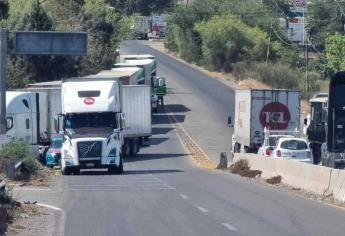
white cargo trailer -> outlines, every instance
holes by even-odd
[[[234,134],[232,142],[233,152],[239,152],[242,146],[245,151],[254,152],[261,146],[264,140],[264,127],[270,130],[289,131],[299,129],[300,121],[300,92],[293,90],[283,90],[245,89],[236,90],[235,101]],[[231,123],[231,119],[229,119],[229,123]]]
[[[133,85],[144,84],[145,82],[145,74],[143,69],[138,67],[127,67],[123,68],[118,68],[110,70],[106,70],[102,71],[96,75],[105,76],[113,76],[119,79],[123,85]]]
[[[124,137],[140,137],[145,138],[151,136],[152,132],[151,125],[150,93],[151,93],[150,87],[146,85],[132,85],[128,86],[122,86],[122,93],[121,97],[122,101],[122,109],[126,117],[126,127],[124,130]]]

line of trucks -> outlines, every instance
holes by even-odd
[[[301,99],[300,91],[273,89],[275,90],[263,89],[244,89],[236,90],[235,101],[235,108],[234,121],[231,116],[228,119],[228,124],[234,127],[234,134],[232,138],[232,149],[233,153],[244,152],[256,153],[264,142],[267,129],[268,131],[290,134],[300,130],[300,124],[304,123],[304,133],[307,137],[312,154],[312,162],[317,165],[319,164],[333,168],[345,168],[345,162],[345,72],[339,72],[331,78],[329,89],[329,93],[320,93],[315,95],[310,101],[311,112],[302,122],[300,117],[301,109],[300,101]]]
[[[121,63],[123,67],[116,65],[110,70],[102,71],[95,75],[64,79],[60,81],[55,81],[31,84],[24,89],[6,92],[6,134],[0,136],[0,143],[1,147],[12,141],[23,141],[29,144],[39,152],[44,152],[54,136],[63,135],[63,144],[61,150],[61,168],[62,174],[67,175],[71,173],[80,174],[80,169],[97,168],[107,168],[109,172],[119,174],[123,173],[123,157],[135,155],[139,152],[140,147],[146,143],[151,135],[151,120],[152,112],[156,110],[157,106],[154,92],[158,83],[162,87],[159,91],[165,91],[165,80],[156,76],[156,58],[151,55],[128,55],[128,61],[125,55],[121,55]]]

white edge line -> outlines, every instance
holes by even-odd
[[[180,197],[186,200],[187,199],[189,199],[189,197],[183,194],[180,194]]]
[[[62,211],[62,209],[54,206],[42,203],[37,203],[36,205],[48,208],[58,211]]]
[[[196,208],[205,213],[209,212],[208,211],[208,210],[200,206],[199,206]]]
[[[236,227],[233,226],[228,223],[222,223],[223,226],[229,230],[234,232],[238,231]]]
[[[64,235],[65,229],[66,214],[65,213],[62,209],[48,204],[40,203],[35,204],[42,207],[44,207],[55,210],[55,211],[59,211],[61,215],[61,219],[58,225],[58,229],[55,229],[54,235]]]

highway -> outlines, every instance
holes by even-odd
[[[166,77],[170,93],[168,97],[165,112],[161,111],[153,117],[153,128],[154,134],[151,139],[151,145],[142,149],[137,157],[125,159],[125,173],[121,176],[109,175],[103,172],[84,172],[79,176],[58,176],[55,185],[46,191],[21,193],[22,200],[35,200],[61,209],[56,218],[56,235],[92,235],[151,236],[155,235],[176,236],[242,235],[283,236],[322,236],[326,235],[343,236],[345,231],[345,211],[340,209],[301,197],[278,188],[265,185],[221,171],[201,169],[194,164],[182,146],[176,131],[170,121],[168,111],[173,115],[212,159],[217,160],[220,151],[230,151],[231,129],[226,126],[226,117],[233,112],[234,92],[216,79],[211,78],[192,68],[144,45],[140,42],[128,41],[120,48],[127,53],[153,53],[158,59],[158,74]]]

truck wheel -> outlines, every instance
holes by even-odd
[[[69,175],[70,174],[70,170],[66,167],[62,169],[61,170],[61,174],[64,175]]]
[[[112,166],[108,168],[108,172],[111,174],[119,175],[123,173],[123,159],[124,158],[120,157],[120,163],[118,167],[116,166]]]
[[[139,151],[138,145],[138,141],[136,140],[130,140],[129,144],[130,150],[130,156],[136,156],[136,155]]]
[[[124,157],[129,157],[130,155],[130,148],[129,141],[127,140],[125,140],[123,145],[123,149],[122,152],[124,155]]]
[[[250,153],[251,151],[251,149],[249,147],[245,146],[244,147],[244,153]]]
[[[80,175],[80,168],[78,167],[73,170],[73,175]]]

